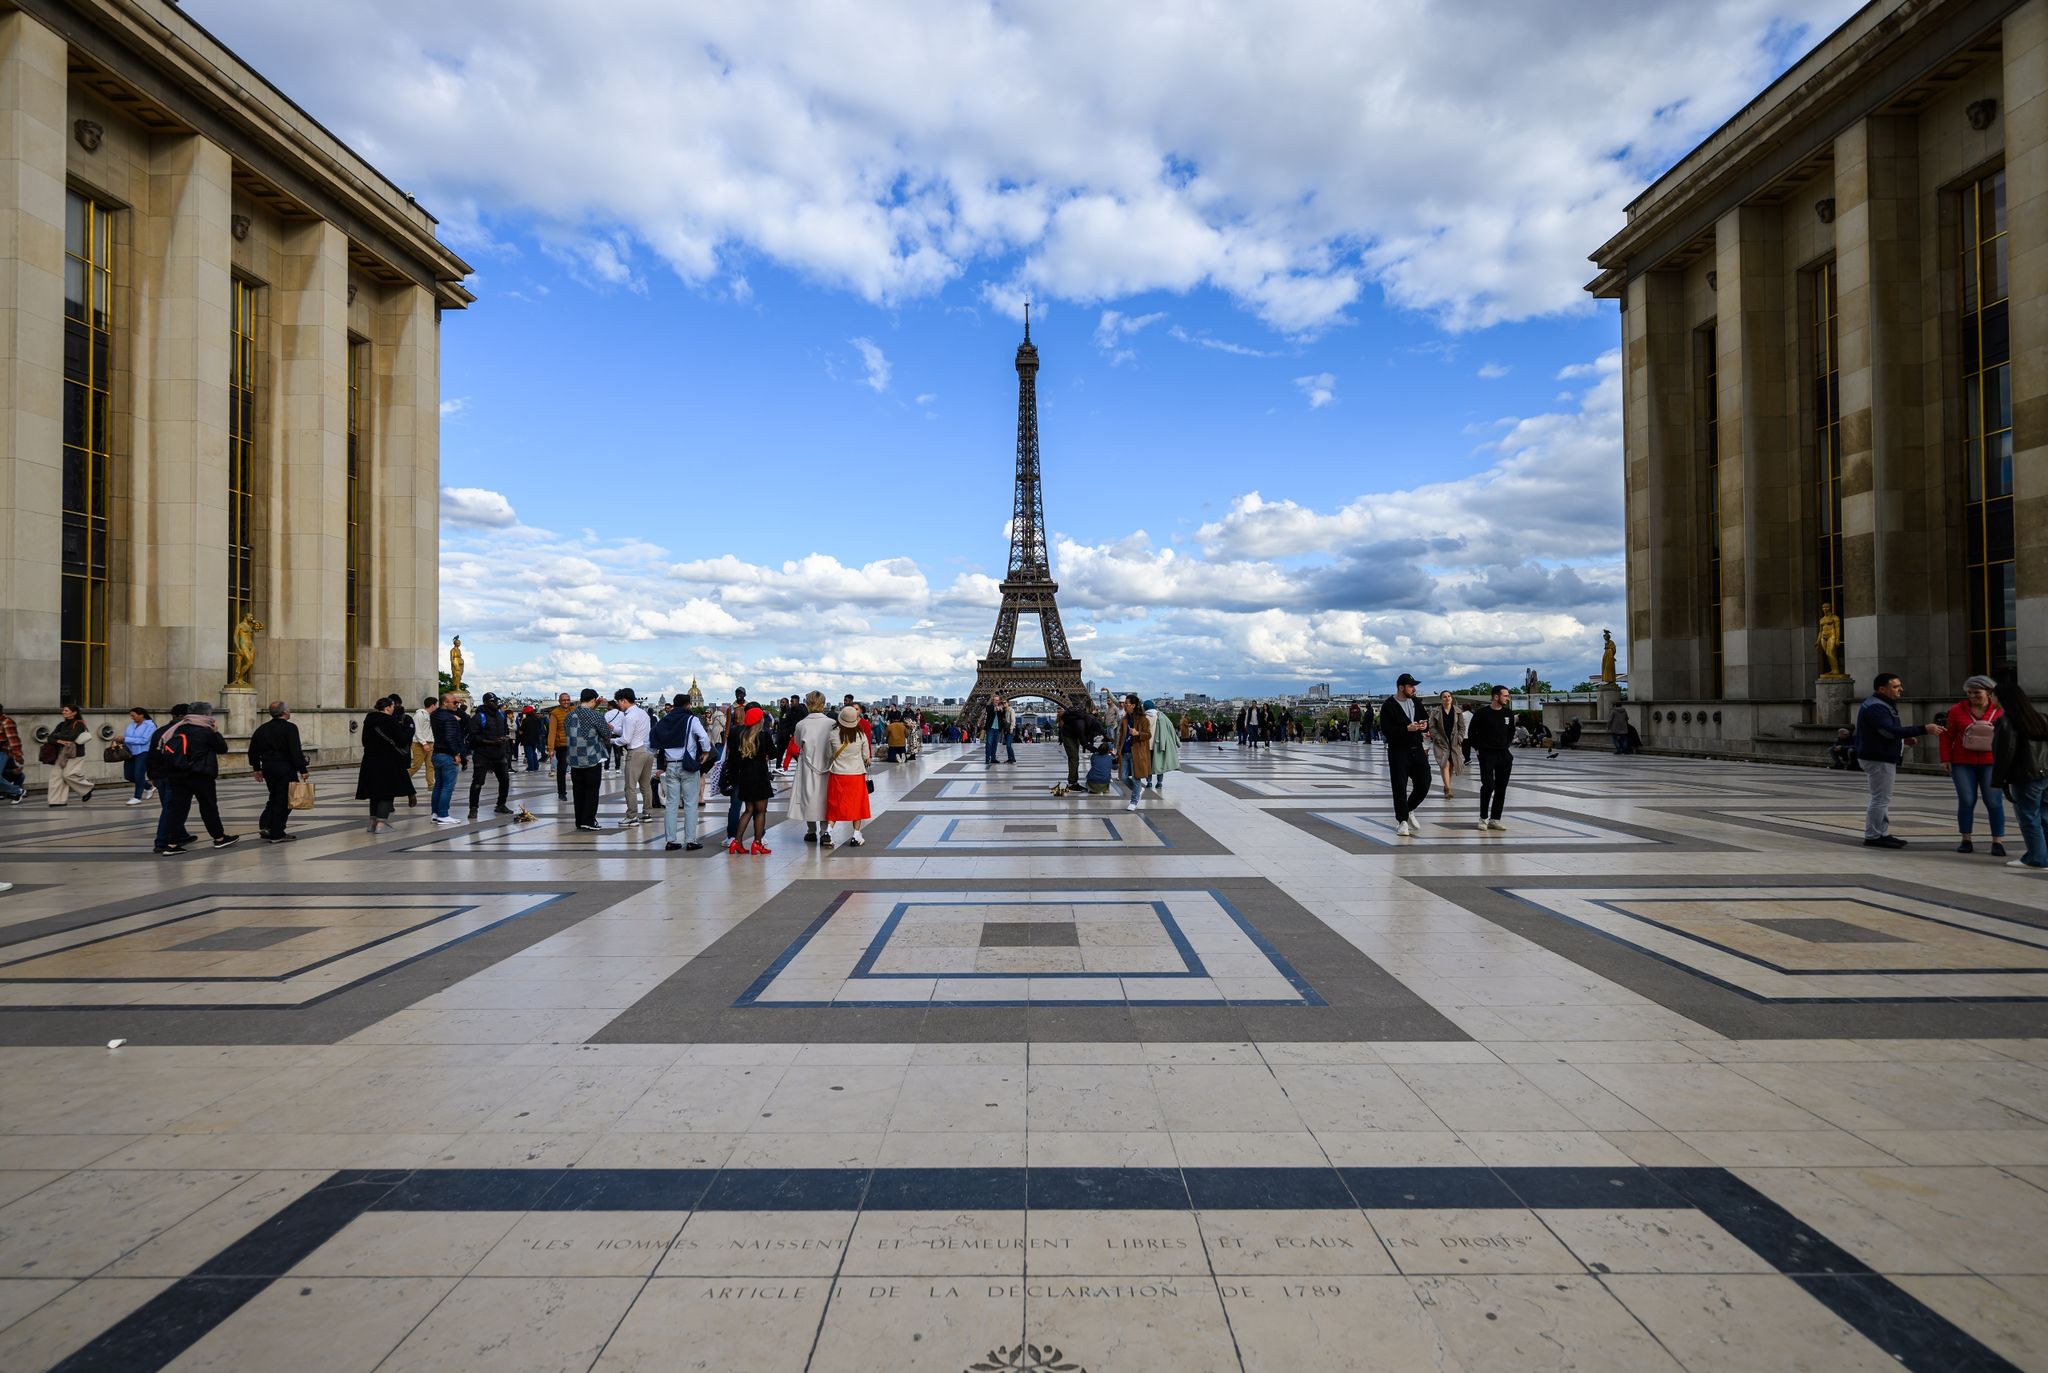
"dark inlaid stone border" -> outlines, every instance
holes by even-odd
[[[1390,835],[1387,842],[1379,842],[1333,823],[1316,810],[1298,807],[1268,807],[1263,812],[1352,855],[1371,856],[1496,852],[1509,856],[1538,853],[1616,853],[1740,851],[1734,846],[1691,835],[1546,807],[1515,807],[1512,788],[1501,820],[1511,828],[1499,835],[1476,831],[1476,798],[1454,797],[1453,806],[1472,805],[1472,810],[1455,809],[1447,815],[1443,805],[1426,803],[1421,815],[1428,842],[1411,844]],[[1553,841],[1530,842],[1526,830],[1519,835],[1514,822],[1521,816],[1542,816],[1623,834],[1645,841],[1639,844]],[[1370,804],[1352,809],[1393,815],[1388,799],[1375,795]],[[1456,842],[1443,842],[1439,837],[1451,832],[1460,836]]]
[[[840,843],[831,852],[832,859],[898,857],[1027,857],[1045,855],[1140,857],[1229,855],[1231,851],[1179,811],[1161,803],[1145,801],[1136,814],[1123,809],[1089,808],[1086,817],[1116,825],[1148,826],[1163,842],[1163,847],[1070,843],[1040,843],[976,847],[939,844],[920,847],[895,846],[895,841],[917,821],[929,822],[949,812],[888,810],[863,827],[867,842],[859,848]],[[960,819],[1012,819],[1024,825],[1051,815],[1057,820],[1066,816],[1050,809],[1065,803],[1046,797],[1042,807],[1023,809],[1034,803],[1020,802],[1017,809],[990,809],[961,813]]]
[[[1773,888],[1862,886],[1906,898],[1961,908],[2048,929],[2048,914],[2038,907],[1938,890],[1866,873],[1855,875],[1666,875],[1625,877],[1412,877],[1409,881],[1669,1009],[1730,1038],[1776,1039],[1799,1038],[2027,1038],[2048,1035],[2048,1003],[2031,999],[1795,1002],[1764,1000],[1634,946],[1555,915],[1511,894],[1518,889]]]
[[[291,896],[444,896],[455,906],[481,895],[533,893],[537,903],[524,912],[305,1003],[292,1007],[126,1006],[70,1009],[49,1007],[0,1008],[0,1046],[91,1045],[119,1037],[136,1044],[325,1044],[339,1041],[604,910],[651,885],[644,882],[540,882],[344,884],[274,883],[184,887],[0,928],[0,947],[202,899],[243,899],[253,902]]]
[[[539,1214],[606,1212],[838,1212],[886,1211],[1257,1210],[1353,1212],[1429,1209],[1695,1211],[1720,1227],[1911,1373],[2018,1373],[2008,1361],[1773,1200],[1722,1168],[1015,1168],[871,1169],[469,1169],[339,1172],[234,1240],[207,1262],[55,1364],[55,1373],[158,1373],[366,1213],[433,1215],[487,1210]]]
[[[795,881],[592,1037],[593,1043],[988,1042],[1404,1041],[1469,1040],[1467,1034],[1269,881],[1259,878],[1030,880],[857,878]],[[789,1007],[734,1004],[845,894],[870,891],[1027,891],[1050,899],[1136,890],[1219,894],[1300,973],[1326,1005],[1026,1006]]]

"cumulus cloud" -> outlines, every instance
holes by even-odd
[[[1293,383],[1303,394],[1311,409],[1321,408],[1332,403],[1335,398],[1336,377],[1328,371],[1295,378]]]
[[[885,392],[889,384],[892,370],[891,365],[881,348],[867,337],[858,337],[848,340],[861,356],[865,374],[864,383],[878,393]]]
[[[1309,334],[1338,322],[1368,286],[1457,330],[1581,307],[1585,252],[1613,232],[1643,181],[1750,98],[1799,36],[1809,41],[1856,9],[1856,0],[1702,0],[1689,6],[1590,0],[1569,6],[1388,4],[1357,0],[1271,5],[1017,6],[994,0],[899,0],[895,4],[683,5],[651,0],[568,7],[543,0],[360,0],[339,29],[320,7],[255,0],[193,0],[204,21],[378,165],[438,208],[493,207],[464,221],[488,239],[492,214],[536,220],[550,250],[599,287],[639,289],[654,262],[695,283],[719,282],[758,257],[884,304],[977,280],[989,304],[1014,315],[1028,291],[1098,305],[1141,291],[1215,286],[1279,332]]]
[[[483,488],[463,487],[442,487],[441,518],[444,523],[459,526],[506,528],[517,524],[517,516],[510,502],[501,493]]]
[[[443,399],[439,405],[439,414],[443,420],[451,420],[458,417],[467,411],[470,403],[468,397],[452,397]]]
[[[1479,378],[1489,380],[1500,379],[1508,376],[1511,368],[1506,365],[1492,361],[1488,361],[1479,368],[1476,374]]]

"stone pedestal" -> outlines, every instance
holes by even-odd
[[[1599,683],[1596,689],[1596,719],[1603,725],[1623,703],[1623,691],[1617,683]]]
[[[259,722],[259,707],[254,687],[222,687],[217,713],[217,722],[222,735],[230,739],[245,739],[251,735]]]
[[[1815,723],[1837,727],[1853,726],[1856,701],[1855,680],[1847,676],[1822,676],[1816,681],[1814,689]]]

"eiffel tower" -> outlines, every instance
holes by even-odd
[[[977,680],[960,713],[963,725],[977,727],[995,693],[1009,699],[1040,698],[1062,706],[1085,697],[1080,661],[1070,651],[1055,599],[1058,588],[1050,573],[1042,500],[1035,381],[1039,366],[1038,352],[1030,340],[1027,304],[1023,341],[1014,357],[1019,384],[1014,501],[1007,575],[1000,587],[1002,600],[987,656],[979,659]],[[1017,656],[1018,622],[1022,615],[1037,616],[1043,639],[1043,656]]]

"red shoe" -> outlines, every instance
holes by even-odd
[[[727,851],[731,854],[738,855],[744,854],[746,851],[739,840],[734,840],[729,843]]]
[[[763,856],[771,854],[772,850],[757,841],[751,845],[751,854],[756,855]]]

